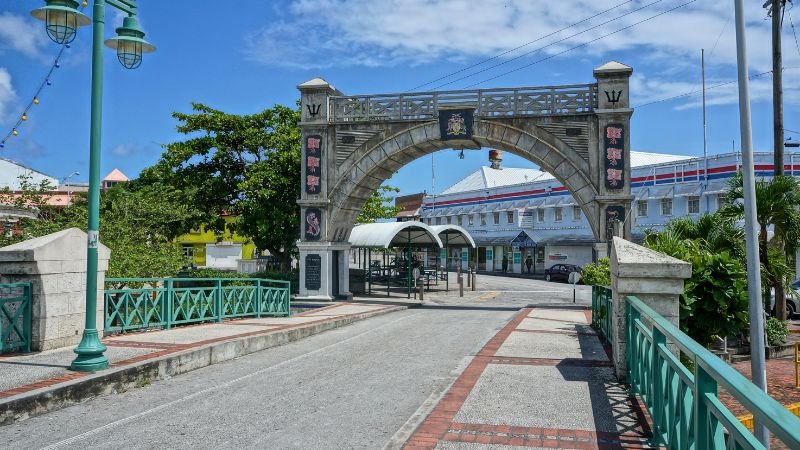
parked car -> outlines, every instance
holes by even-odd
[[[579,274],[582,270],[581,267],[575,265],[569,264],[555,264],[544,271],[546,281],[560,281],[565,283],[569,281],[569,274],[573,272],[578,272]]]
[[[791,291],[785,291],[787,314],[787,318],[791,319],[796,314],[800,311],[800,280],[796,280],[790,285]],[[771,291],[771,303],[769,311],[770,314],[775,315],[775,297],[774,288]]]

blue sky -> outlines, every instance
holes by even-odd
[[[707,86],[736,80],[735,41],[731,2],[700,0],[626,30],[507,75],[503,73],[566,50],[682,4],[688,0],[635,1],[577,0],[570,2],[519,1],[421,0],[306,0],[284,1],[242,0],[234,2],[199,0],[144,1],[140,1],[140,22],[158,52],[146,56],[139,70],[124,70],[111,50],[106,51],[103,138],[103,173],[116,167],[132,177],[158,159],[163,144],[180,139],[170,113],[190,110],[190,102],[201,102],[232,113],[252,113],[276,104],[293,105],[299,95],[295,85],[319,75],[347,94],[404,92],[624,3],[607,13],[450,78],[423,87],[426,91],[479,70],[486,71],[440,88],[533,86],[593,82],[592,69],[612,59],[634,67],[631,94],[633,107],[700,89],[700,49],[705,47]],[[88,146],[91,30],[84,27],[61,59],[61,65],[19,131],[0,151],[0,156],[14,159],[59,178],[79,170],[82,182],[88,178]],[[28,11],[45,3],[32,0],[4,0],[0,5],[0,135],[11,129],[45,75],[59,47],[47,38],[42,24],[31,19]],[[631,133],[633,150],[702,155],[701,99],[698,94],[636,108]],[[727,152],[739,146],[736,83],[708,91],[709,153]],[[800,52],[789,22],[800,25],[800,8],[787,14],[783,31],[786,129],[800,131]],[[769,24],[759,2],[747,1],[750,74],[771,70]],[[769,150],[772,144],[770,74],[751,80],[755,150]],[[487,163],[487,151],[472,151],[461,161],[453,150],[435,154],[437,192]],[[405,194],[432,189],[430,155],[406,166],[389,181]],[[529,162],[506,154],[507,167],[535,167]],[[107,38],[122,17],[108,9]],[[548,46],[516,60],[511,59],[544,46]],[[799,141],[800,134],[786,133]]]

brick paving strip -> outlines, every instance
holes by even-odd
[[[245,318],[221,323],[207,323],[175,328],[109,336],[103,339],[110,361],[110,369],[94,373],[72,372],[67,369],[73,355],[70,348],[26,355],[9,355],[0,357],[0,377],[5,379],[0,395],[0,426],[74,404],[92,397],[130,388],[145,380],[150,381],[183,373],[250,353],[290,342],[363,319],[407,308],[374,304],[339,303],[307,311],[290,317]],[[26,370],[34,373],[15,386],[11,376],[13,370]],[[115,351],[124,356],[115,359]],[[43,374],[39,380],[37,370]]]
[[[524,308],[481,349],[403,446],[407,450],[428,449],[490,448],[484,446],[501,445],[527,448],[604,449],[636,449],[651,448],[649,440],[651,436],[648,418],[637,399],[630,397],[623,386],[610,378],[613,367],[595,332],[582,331],[591,320],[590,313],[574,309]],[[561,403],[559,398],[549,398],[545,383],[564,383],[564,396],[583,380],[579,374],[586,378],[589,395],[580,407],[588,421],[570,426],[557,426],[572,405]],[[560,374],[556,381],[543,377],[536,379],[518,377],[525,372],[502,372],[512,365],[519,370],[532,370],[539,368]],[[537,394],[540,401],[550,402],[551,408],[533,411],[532,418],[519,410],[520,405],[532,402]],[[521,387],[519,392],[508,392],[507,385],[495,386],[510,378],[514,382],[509,386],[541,386],[529,397]],[[540,320],[540,324],[550,324],[557,329],[534,330],[530,327],[520,328],[526,319]],[[563,349],[564,357],[544,356]],[[577,331],[562,330],[564,324],[572,324]],[[532,423],[551,424],[547,426],[531,426]],[[549,338],[557,340],[549,342],[539,342]]]

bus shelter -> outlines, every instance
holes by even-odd
[[[443,245],[445,261],[442,277],[445,281],[447,290],[449,291],[449,274],[451,267],[450,247],[465,248],[472,249],[476,248],[476,244],[470,234],[463,228],[456,225],[449,224],[445,225],[434,225],[429,227],[436,233]],[[460,256],[456,263],[458,268],[460,268],[461,261]]]
[[[360,265],[366,275],[367,291],[371,295],[373,283],[385,283],[387,288],[387,296],[391,295],[391,285],[404,287],[409,299],[416,279],[421,275],[428,275],[432,269],[425,266],[424,261],[412,255],[412,249],[441,249],[443,245],[436,232],[429,226],[421,222],[409,221],[365,224],[354,226],[349,240],[357,258],[356,263]],[[389,253],[390,249],[401,250],[396,253]],[[374,259],[377,253],[378,259]]]

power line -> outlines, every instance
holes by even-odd
[[[688,5],[697,1],[698,0],[691,0],[682,4],[644,19],[622,28],[612,32],[562,51],[514,69],[493,77],[483,80],[479,82],[465,87],[466,88],[474,87],[484,83],[507,75],[532,66],[555,57],[585,46],[610,36],[621,32],[658,17],[664,15]]]
[[[794,24],[791,17],[791,13],[789,11],[788,16],[792,30],[797,50],[798,50],[798,55],[800,55],[800,44],[798,44],[798,40]]]
[[[474,76],[515,61],[534,53],[572,38],[598,28],[614,21],[642,10],[662,1],[664,0],[656,0],[646,5],[645,5],[614,18],[608,20],[579,32],[530,51],[523,53],[508,60],[495,64],[483,69],[439,85],[433,89],[436,89],[470,78]]]
[[[509,50],[503,52],[484,60],[445,75],[428,82],[419,85],[409,90],[414,91],[420,88],[437,82],[458,74],[496,59],[532,44],[571,28],[595,18],[624,5],[630,3],[635,0],[627,0],[612,7],[560,29],[531,41],[525,43]]]
[[[719,42],[721,37],[729,24],[732,17],[732,11],[729,15],[727,20],[719,34],[716,40],[714,45],[711,50],[709,54],[709,60],[713,55],[715,50]]]
[[[800,135],[800,132],[791,130],[784,128],[784,131],[786,131],[796,134]]]

